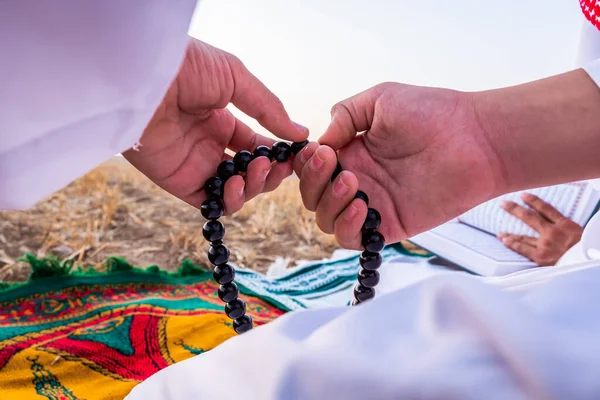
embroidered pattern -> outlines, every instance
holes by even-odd
[[[585,16],[596,28],[600,29],[600,0],[580,0],[580,5],[583,12]]]
[[[23,286],[0,292],[0,375],[0,391],[4,400],[30,398],[36,394],[49,399],[122,399],[138,383],[169,365],[210,350],[235,334],[228,319],[223,312],[217,293],[217,287],[208,271],[191,276],[172,277],[165,274],[152,274],[130,271],[112,274],[92,276],[64,276],[41,279]],[[242,296],[248,307],[248,312],[259,326],[287,312],[253,294],[245,294],[242,290]]]

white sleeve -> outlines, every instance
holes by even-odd
[[[600,31],[594,26],[586,20],[583,26],[580,41],[577,63],[577,67],[582,67],[600,87]]]
[[[70,1],[36,2],[24,0],[16,2],[0,2],[0,73],[2,85],[0,91],[0,209],[25,208],[44,198],[111,156],[127,149],[136,142],[177,72],[188,41],[187,31],[196,5],[196,0],[130,0],[125,2],[107,1]]]
[[[600,87],[600,58],[598,58],[598,59],[592,62],[587,64],[584,66],[584,70],[586,71],[599,87]]]

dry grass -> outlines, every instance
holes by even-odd
[[[107,162],[28,211],[16,212],[0,212],[0,280],[24,280],[29,274],[28,266],[16,260],[27,252],[40,256],[54,254],[62,258],[75,259],[77,263],[102,269],[106,257],[113,255],[126,257],[132,264],[140,266],[156,264],[166,269],[175,269],[185,257],[207,266],[206,253],[208,246],[201,233],[204,220],[199,211],[164,192],[124,161],[118,159]],[[226,241],[232,252],[232,260],[240,265],[264,272],[277,256],[287,257],[294,261],[300,259],[318,259],[329,256],[337,247],[333,237],[320,232],[316,226],[313,214],[303,209],[295,179],[288,179],[277,191],[261,196],[245,205],[243,210],[231,217],[223,218],[227,231]]]

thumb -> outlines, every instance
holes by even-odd
[[[329,126],[326,131],[319,140],[319,144],[326,145],[337,150],[349,143],[358,133],[369,130],[373,122],[375,112],[375,108],[377,101],[384,89],[384,84],[380,84],[356,95],[340,102],[333,106],[331,111],[332,119]]]
[[[257,78],[249,71],[237,57],[229,55],[229,63],[234,79],[235,84],[234,91],[231,102],[239,109],[246,114],[259,122],[259,124],[278,137],[284,139],[294,141],[303,141],[308,137],[309,133],[307,128],[292,121],[279,98],[273,93]]]

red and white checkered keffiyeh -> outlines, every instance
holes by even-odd
[[[597,28],[600,29],[600,0],[579,0],[582,10],[587,19]]]

